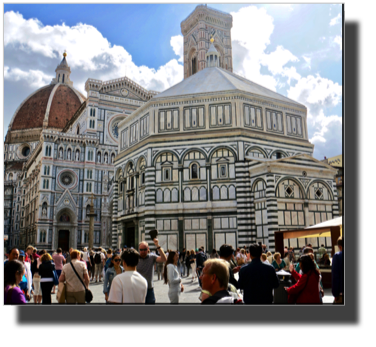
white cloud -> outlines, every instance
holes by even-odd
[[[287,84],[290,84],[291,79],[299,79],[300,76],[294,67],[284,67],[290,62],[298,62],[299,59],[282,46],[278,46],[273,52],[269,53],[265,52],[270,42],[270,37],[274,30],[273,17],[268,14],[265,8],[258,8],[255,6],[242,7],[238,12],[231,13],[233,17],[233,26],[231,34],[233,49],[233,67],[235,72],[274,91],[278,85],[283,85],[278,80],[278,75],[288,78]],[[272,75],[265,75],[261,73],[261,66],[266,66]],[[292,9],[289,4],[286,8]]]
[[[183,77],[183,68],[175,58],[157,69],[153,69],[145,66],[137,66],[132,60],[132,56],[121,46],[113,45],[93,26],[80,23],[71,27],[64,24],[51,26],[45,26],[37,19],[25,20],[21,14],[13,12],[6,12],[4,16],[4,44],[6,52],[12,52],[6,56],[10,71],[15,71],[11,64],[12,58],[11,54],[17,55],[17,63],[28,74],[32,74],[29,64],[30,57],[37,56],[41,65],[58,65],[63,50],[67,50],[68,55],[67,59],[72,71],[71,78],[77,88],[84,92],[84,84],[87,78],[93,78],[103,80],[108,80],[121,77],[126,73],[127,76],[147,89],[152,89],[161,91],[181,81]],[[180,53],[178,40],[176,37],[171,39],[171,44],[174,51]],[[46,76],[55,70],[39,71]],[[20,50],[24,52],[20,55]]]
[[[171,45],[173,49],[175,54],[179,56],[179,57],[178,61],[182,63],[184,62],[184,39],[182,35],[179,35],[171,37],[170,44]]]
[[[9,81],[16,82],[20,81],[25,82],[30,86],[34,88],[40,88],[51,82],[51,81],[54,76],[50,75],[46,75],[46,74],[39,70],[34,70],[24,71],[18,68],[11,68],[7,66],[4,66],[4,79]]]
[[[337,24],[341,23],[341,19],[342,17],[340,13],[336,16],[337,17],[332,18],[330,22],[330,26],[333,26]]]
[[[342,50],[342,36],[337,35],[334,39],[334,40],[333,42],[339,45],[341,52]]]
[[[288,97],[305,105],[309,108],[311,112],[310,116],[315,117],[320,114],[320,110],[323,110],[324,108],[337,106],[342,101],[342,86],[326,78],[321,77],[318,73],[316,76],[309,75],[309,76],[302,78],[297,82],[295,86],[290,88],[287,93]]]

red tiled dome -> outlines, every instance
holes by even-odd
[[[27,98],[15,115],[12,123],[11,130],[18,130],[38,128],[42,128],[51,95],[56,85],[55,83],[42,88]],[[53,128],[62,129],[73,116],[80,106],[81,102],[75,91],[69,86],[65,84],[60,84],[55,91],[50,104],[48,119],[48,128]]]

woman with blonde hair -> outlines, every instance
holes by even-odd
[[[71,259],[71,263],[64,265],[62,272],[58,281],[63,283],[66,282],[66,302],[70,304],[85,304],[85,289],[88,288],[90,280],[88,274],[85,263],[79,260],[78,257],[80,252],[78,250],[74,250],[70,253]],[[82,281],[84,284],[83,286]]]
[[[42,255],[40,259],[41,263],[39,267],[40,283],[42,294],[42,305],[51,304],[51,291],[54,285],[54,279],[55,265],[52,261],[52,256],[47,252]]]
[[[274,262],[273,260],[272,264],[276,271],[280,271],[281,270],[285,267],[286,267],[285,261],[282,259],[281,258],[281,254],[278,252],[277,251],[274,255]]]

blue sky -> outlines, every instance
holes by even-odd
[[[179,24],[195,9],[196,4],[114,4],[110,5],[72,4],[41,4],[35,5],[9,4],[4,6],[4,136],[14,111],[29,94],[51,81],[64,49],[69,53],[67,58],[72,70],[71,78],[75,87],[84,93],[84,84],[87,78],[106,80],[121,77],[125,75],[149,89],[161,91],[181,81],[183,77],[182,56],[182,37]],[[309,139],[315,146],[314,156],[319,159],[340,154],[342,149],[342,5],[320,4],[268,5],[242,4],[209,4],[209,6],[233,15],[232,42],[233,48],[234,72],[306,105],[308,109]]]

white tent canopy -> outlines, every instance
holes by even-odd
[[[305,229],[317,228],[321,228],[335,226],[342,226],[342,216],[317,224],[306,228]]]

